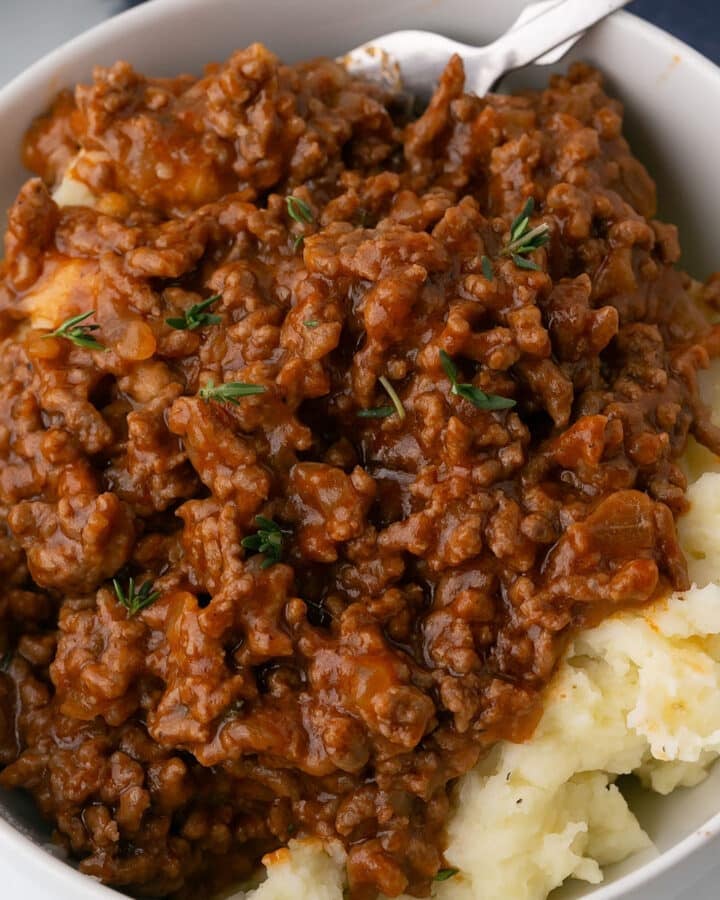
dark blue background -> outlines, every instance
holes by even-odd
[[[667,31],[675,35],[720,65],[720,0],[636,0],[627,8],[632,12],[656,24]]]
[[[720,0],[634,0],[627,9],[654,23],[683,40],[720,65]],[[144,0],[119,0],[126,7],[139,5]]]

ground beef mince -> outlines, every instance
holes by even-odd
[[[426,895],[441,866],[452,784],[498,739],[528,739],[541,711],[542,691],[570,634],[618,609],[689,585],[674,522],[685,506],[685,479],[677,463],[690,434],[720,452],[720,436],[699,400],[696,376],[720,343],[701,310],[714,293],[674,267],[680,253],[675,227],[655,221],[655,186],[621,135],[622,107],[604,94],[599,74],[579,64],[541,93],[480,98],[463,93],[463,65],[453,58],[422,115],[326,60],[285,67],[258,44],[207,70],[203,79],[148,80],[123,63],[96,72],[93,84],[63,95],[29,133],[24,156],[39,176],[26,183],[10,213],[0,284],[0,658],[0,782],[29,791],[82,871],[140,896],[204,898],[251,875],[263,854],[303,835],[340,840],[347,850],[350,897]],[[59,207],[51,195],[69,165],[95,203]],[[541,239],[512,253],[512,237],[533,232]]]

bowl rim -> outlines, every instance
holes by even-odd
[[[16,75],[0,89],[0,110],[22,99],[25,94],[46,90],[58,68],[66,63],[71,63],[76,54],[91,49],[98,40],[106,39],[116,31],[124,38],[128,29],[139,23],[147,27],[160,23],[167,10],[177,14],[180,9],[194,9],[198,0],[148,0],[144,4],[124,11],[90,28],[46,54]],[[93,877],[81,873],[44,846],[38,844],[0,815],[0,858],[20,857],[39,878],[41,871],[58,887],[62,884],[75,894],[91,900],[122,896]],[[641,886],[646,886],[712,841],[720,837],[720,809],[707,821],[674,845],[612,883],[592,890],[591,900],[618,900]],[[611,18],[641,40],[650,42],[663,51],[682,58],[685,64],[717,80],[720,94],[720,67],[683,41],[650,22],[625,10],[618,10]]]

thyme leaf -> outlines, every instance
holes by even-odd
[[[271,519],[261,515],[255,515],[255,522],[259,526],[257,532],[242,539],[241,545],[244,549],[264,554],[266,558],[263,562],[261,568],[265,569],[276,563],[280,562],[282,558],[284,533],[278,524]]]
[[[512,408],[517,404],[515,400],[497,395],[485,393],[480,389],[469,383],[460,383],[458,369],[449,355],[442,348],[439,353],[442,366],[451,384],[451,393],[461,397],[472,403],[476,408],[484,410],[498,410]]]
[[[434,881],[438,882],[442,882],[448,880],[454,876],[459,873],[459,869],[455,868],[445,868],[439,870],[435,876]]]
[[[396,412],[400,420],[404,420],[406,416],[406,411],[394,387],[387,377],[383,375],[378,379],[392,401],[393,406],[381,406],[358,411],[358,416],[364,418],[387,417]]]
[[[198,396],[208,402],[212,400],[219,402],[229,402],[237,405],[239,398],[263,393],[267,390],[265,386],[247,383],[237,382],[229,382],[216,386],[211,378],[204,387],[200,389]]]
[[[542,271],[542,267],[533,261],[525,258],[515,253],[512,257],[514,264],[522,269],[537,271]]]
[[[404,420],[406,416],[406,412],[402,403],[397,393],[392,384],[387,377],[383,375],[378,379],[388,394],[394,406],[398,416],[402,420]]]
[[[77,346],[87,349],[102,350],[106,349],[104,345],[92,337],[92,332],[98,330],[100,326],[96,324],[80,324],[94,314],[94,309],[66,319],[57,329],[43,336],[46,338],[63,338],[69,340]]]
[[[381,406],[361,410],[357,412],[358,417],[367,418],[382,418],[390,416],[395,412],[395,408],[392,406]]]
[[[289,195],[285,197],[288,215],[295,221],[301,224],[312,224],[314,221],[313,213],[309,205],[303,200],[293,195]]]
[[[458,383],[459,374],[458,370],[449,354],[445,350],[441,349],[439,352],[441,363],[444,370],[453,387]]]
[[[207,312],[206,311],[210,306],[221,298],[221,294],[216,294],[196,304],[194,304],[184,313],[182,317],[170,317],[165,320],[168,325],[177,330],[187,330],[191,331],[201,327],[218,324],[222,322],[221,316]]]
[[[501,255],[511,257],[514,263],[520,268],[534,270],[541,270],[540,266],[526,258],[528,254],[544,246],[549,240],[549,227],[545,222],[531,229],[529,227],[531,217],[534,210],[534,199],[530,197],[519,214],[513,221],[510,228],[510,236],[509,240],[502,250]]]
[[[288,195],[285,197],[287,212],[290,218],[302,226],[314,223],[313,211],[307,202],[293,195]],[[293,244],[293,250],[296,251],[301,247],[304,241],[304,234],[299,234],[294,237]]]
[[[125,607],[128,612],[128,617],[132,617],[155,602],[160,597],[160,591],[152,591],[153,583],[149,580],[145,581],[139,589],[136,588],[135,579],[131,576],[128,580],[128,585],[126,590],[124,590],[117,579],[113,579],[113,586],[118,602]]]

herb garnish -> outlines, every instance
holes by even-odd
[[[309,205],[303,200],[293,195],[289,195],[285,197],[288,215],[295,221],[301,224],[312,224],[314,221],[313,213]]]
[[[382,406],[378,407],[374,407],[361,410],[357,413],[358,417],[367,418],[382,418],[391,416],[395,411],[394,406]]]
[[[199,390],[199,397],[208,402],[212,400],[219,402],[229,402],[237,405],[239,398],[263,393],[267,390],[266,386],[247,383],[237,382],[229,382],[216,386],[211,378],[205,386]]]
[[[400,399],[392,384],[387,377],[383,375],[378,379],[388,394],[392,402],[393,406],[383,406],[366,409],[358,411],[358,416],[364,418],[387,417],[396,412],[402,421],[406,416],[406,412]]]
[[[113,579],[113,586],[118,602],[126,608],[128,612],[128,616],[132,617],[156,601],[160,595],[160,591],[152,591],[153,582],[149,580],[144,582],[140,588],[136,590],[135,581],[133,577],[129,577],[127,591],[124,591],[117,579]]]
[[[400,399],[392,384],[387,377],[383,375],[378,379],[388,394],[399,417],[402,421],[406,416],[406,412]]]
[[[242,539],[241,544],[243,548],[260,553],[265,554],[266,558],[260,567],[265,569],[281,561],[283,548],[284,533],[280,526],[271,519],[261,515],[255,515],[255,521],[259,527],[257,532]]]
[[[218,324],[222,321],[221,316],[204,311],[221,298],[221,294],[215,294],[210,297],[198,303],[193,305],[184,313],[182,317],[170,317],[165,320],[168,325],[177,330],[186,330],[191,331],[201,327]]]
[[[549,240],[549,225],[543,223],[529,230],[529,221],[534,209],[534,199],[530,197],[519,214],[511,224],[509,241],[501,252],[502,255],[511,257],[513,261],[519,268],[540,271],[541,267],[525,256],[545,245]]]
[[[441,882],[445,881],[449,879],[459,873],[459,869],[455,868],[447,868],[443,869],[440,869],[434,877],[434,881]]]
[[[72,342],[77,346],[87,349],[102,350],[106,349],[104,345],[92,337],[92,332],[98,330],[100,326],[96,324],[80,324],[94,314],[94,309],[67,319],[55,330],[43,336],[45,338],[64,338]]]
[[[296,222],[300,224],[312,224],[314,221],[313,213],[309,205],[303,200],[293,195],[287,195],[285,199],[288,215]],[[293,242],[293,249],[297,250],[304,240],[304,235],[301,234],[296,236]]]
[[[451,393],[466,399],[479,409],[488,410],[496,410],[512,408],[516,405],[516,401],[510,398],[492,394],[487,394],[470,383],[458,383],[458,371],[453,361],[445,351],[441,349],[439,353],[442,366],[451,383]]]
[[[320,324],[318,320],[308,320],[303,323],[306,328],[312,329],[316,328]]]
[[[481,265],[484,277],[489,281],[493,281],[494,274],[492,264],[489,258],[484,254],[481,259]]]

